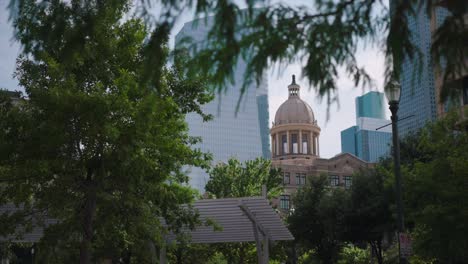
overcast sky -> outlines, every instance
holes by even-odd
[[[341,148],[340,131],[349,127],[355,125],[355,97],[363,94],[369,90],[364,91],[359,87],[355,87],[352,81],[345,76],[341,76],[337,81],[339,89],[339,97],[340,105],[334,104],[330,106],[330,120],[326,120],[327,105],[326,101],[321,102],[316,96],[314,90],[308,86],[306,80],[301,80],[301,64],[299,63],[287,66],[279,76],[277,71],[270,70],[268,83],[269,91],[269,101],[270,125],[278,108],[288,97],[287,85],[291,84],[291,75],[294,74],[298,77],[297,83],[301,86],[301,98],[310,104],[321,128],[320,143],[320,152],[321,156],[327,158],[332,157],[341,152]],[[12,27],[8,21],[7,0],[0,0],[0,88],[5,88],[9,90],[22,90],[12,76],[14,71],[16,57],[19,53],[19,44],[12,42]],[[383,54],[375,48],[363,47],[357,53],[358,62],[365,67],[375,81],[375,86],[372,90],[383,91],[383,74],[384,70],[383,65]],[[171,48],[173,46],[175,34],[180,30],[184,22],[191,21],[191,14],[182,16],[172,33],[170,41]],[[307,1],[288,1],[289,4],[300,4],[307,3]]]

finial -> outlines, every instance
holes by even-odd
[[[294,73],[292,76],[292,84],[296,84],[295,77]]]

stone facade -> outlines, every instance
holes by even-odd
[[[369,163],[349,153],[340,154],[332,158],[328,159],[320,158],[319,143],[320,130],[311,108],[307,103],[300,99],[300,86],[296,84],[294,76],[292,84],[288,86],[289,94],[288,100],[283,103],[278,110],[275,117],[275,121],[270,131],[272,142],[272,166],[276,168],[281,168],[283,175],[283,181],[285,188],[284,193],[279,197],[273,201],[274,205],[283,210],[289,210],[292,204],[291,200],[296,190],[307,183],[308,179],[322,175],[328,175],[331,186],[349,188],[352,183],[352,175],[359,170],[372,167],[374,163]]]

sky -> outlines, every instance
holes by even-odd
[[[291,75],[296,74],[297,82],[301,87],[301,98],[307,102],[312,108],[315,116],[321,129],[320,139],[320,156],[326,158],[333,157],[341,152],[341,145],[340,132],[345,129],[355,125],[355,98],[371,90],[383,91],[384,56],[376,47],[361,47],[358,51],[356,55],[358,61],[368,72],[375,82],[375,85],[369,89],[364,90],[360,87],[355,87],[352,80],[346,76],[343,75],[337,80],[338,88],[339,105],[335,103],[329,106],[327,104],[325,99],[322,101],[317,97],[313,88],[307,85],[307,80],[301,78],[301,69],[302,65],[299,63],[292,64],[282,69],[283,71],[279,73],[276,68],[269,70],[268,78],[270,127],[274,118],[276,111],[283,102],[287,100],[288,94],[287,86],[291,83]],[[15,67],[15,61],[20,51],[20,45],[13,41],[13,29],[8,19],[7,0],[0,0],[0,88],[5,88],[9,90],[22,90],[18,85],[17,81],[13,78],[13,74]],[[185,22],[190,22],[192,15],[188,13],[181,16],[178,22],[172,31],[169,45],[173,48],[174,38]],[[306,4],[311,1],[288,1],[288,4]],[[327,109],[329,107],[330,114],[328,121],[327,119]],[[387,109],[387,117],[390,115]]]

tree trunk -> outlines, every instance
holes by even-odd
[[[84,206],[82,214],[82,227],[83,235],[80,247],[80,264],[91,264],[91,257],[93,233],[93,222],[94,216],[96,209],[96,191],[90,178],[88,178],[86,182],[85,199]]]
[[[383,264],[383,259],[382,252],[381,241],[372,241],[370,242],[372,254],[376,256],[378,264]]]
[[[383,259],[382,248],[382,244],[380,240],[377,242],[378,252],[377,256],[378,262],[379,264],[383,264]]]

